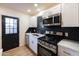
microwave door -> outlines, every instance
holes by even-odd
[[[43,20],[43,24],[52,24],[53,22],[52,18],[48,18]]]
[[[60,16],[54,16],[54,25],[61,25],[60,22],[61,24],[60,20]]]
[[[54,16],[54,23],[60,23],[60,17],[58,16]]]

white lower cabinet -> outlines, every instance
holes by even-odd
[[[76,51],[62,46],[58,46],[58,55],[61,56],[77,56],[78,55],[79,57],[79,52]]]
[[[77,43],[73,41],[65,40],[61,40],[58,44],[58,55],[61,56],[79,56],[79,43]]]
[[[32,50],[33,52],[37,54],[37,38],[32,35],[30,35],[29,40],[29,46]]]

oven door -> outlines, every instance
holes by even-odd
[[[55,54],[51,51],[45,48],[39,44],[38,45],[38,56],[55,56]]]

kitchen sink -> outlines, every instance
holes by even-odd
[[[31,34],[37,37],[40,37],[45,36],[45,35],[37,33],[33,33]]]
[[[34,36],[40,36],[36,33],[33,33]]]
[[[38,36],[40,35],[34,34],[32,35],[37,36]]]

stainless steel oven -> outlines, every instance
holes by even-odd
[[[38,56],[49,56],[56,55],[54,54],[49,50],[42,46],[38,44],[38,50],[39,48],[38,52]]]
[[[41,56],[56,56],[57,54],[57,45],[54,45],[48,42],[42,40],[38,40],[38,55]]]

